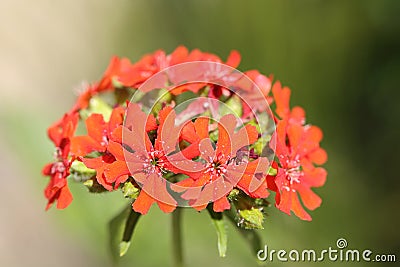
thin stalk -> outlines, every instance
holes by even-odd
[[[172,245],[174,261],[175,267],[184,267],[183,255],[182,236],[181,217],[182,219],[182,210],[180,207],[176,207],[178,208],[173,212],[172,213]]]

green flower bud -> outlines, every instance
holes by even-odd
[[[126,182],[122,188],[122,192],[123,192],[125,198],[137,199],[136,198],[138,197],[139,193],[139,189],[136,187],[130,182]]]
[[[246,229],[264,229],[263,226],[264,216],[261,210],[257,208],[250,208],[252,209],[244,210],[238,210],[238,226],[240,226]]]

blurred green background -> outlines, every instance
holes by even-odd
[[[135,62],[141,55],[160,48],[170,52],[180,44],[214,53],[225,59],[231,49],[240,50],[243,59],[239,70],[257,69],[266,74],[272,74],[292,89],[292,104],[306,107],[308,121],[321,127],[325,133],[322,145],[329,152],[328,181],[324,187],[316,190],[323,199],[322,207],[311,213],[313,222],[304,222],[293,216],[289,217],[271,207],[262,235],[264,242],[273,249],[322,249],[335,246],[337,238],[346,238],[350,248],[370,249],[376,253],[396,254],[400,258],[399,203],[399,124],[400,112],[398,79],[400,75],[400,2],[395,0],[335,1],[225,1],[219,0],[193,1],[133,1],[123,0],[109,1],[87,0],[61,1],[39,0],[30,2],[2,0],[0,4],[0,95],[1,99],[0,168],[3,185],[0,190],[0,266],[111,266],[107,248],[107,221],[123,207],[120,193],[90,196],[82,186],[71,183],[75,201],[64,212],[53,209],[44,213],[45,201],[42,191],[48,180],[40,176],[40,168],[52,158],[53,148],[45,133],[46,128],[73,104],[76,90],[82,81],[92,81],[100,77],[112,55],[126,56]],[[184,246],[187,266],[255,266],[254,256],[233,227],[229,225],[228,256],[223,259],[218,257],[215,232],[207,214],[184,210]],[[130,252],[122,260],[122,266],[172,266],[170,217],[153,208],[139,223]],[[324,261],[325,266],[338,266],[343,263]],[[292,265],[273,261],[269,266]],[[351,266],[364,266],[364,263],[352,263]],[[307,266],[311,263],[295,263],[299,266]]]

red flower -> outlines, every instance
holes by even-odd
[[[287,87],[282,88],[281,83],[278,81],[274,83],[272,88],[272,92],[276,106],[275,111],[279,118],[283,120],[284,119],[288,120],[289,124],[298,124],[303,125],[305,122],[305,112],[303,108],[296,106],[291,109],[289,104],[290,100],[291,90]]]
[[[156,202],[161,210],[165,212],[172,212],[176,207],[177,202],[167,191],[167,182],[162,175],[168,171],[174,172],[180,169],[178,167],[190,169],[189,162],[186,156],[189,155],[196,156],[196,149],[190,146],[181,152],[170,155],[176,150],[176,146],[179,140],[181,127],[175,125],[175,113],[171,107],[166,107],[159,112],[159,126],[157,130],[157,136],[153,145],[148,135],[145,130],[148,117],[140,108],[137,104],[130,104],[127,113],[133,115],[126,121],[125,126],[120,128],[123,134],[123,145],[119,143],[110,141],[109,150],[117,160],[107,167],[105,174],[109,179],[117,179],[122,176],[127,175],[132,175],[137,183],[142,184],[142,190],[132,206],[134,210],[143,214],[147,213],[152,204]]]
[[[232,115],[227,115],[222,117],[218,125],[219,135],[215,150],[213,147],[211,141],[208,137],[208,118],[198,118],[195,122],[197,134],[202,140],[199,146],[200,152],[200,156],[205,163],[196,168],[200,171],[192,173],[187,173],[190,177],[176,184],[173,188],[178,192],[187,189],[182,198],[189,200],[189,204],[197,210],[201,210],[205,208],[210,201],[214,201],[213,206],[214,211],[219,212],[230,208],[230,204],[226,197],[233,188],[237,186],[249,195],[255,197],[264,197],[268,196],[267,186],[265,181],[265,177],[261,174],[266,171],[268,163],[267,159],[261,157],[256,160],[249,162],[244,159],[238,159],[237,154],[238,150],[256,141],[258,134],[254,126],[247,125],[235,133],[236,123],[236,118]],[[253,179],[260,180],[262,182],[254,183]]]
[[[238,92],[242,100],[243,112],[243,118],[245,118],[252,115],[252,110],[264,112],[268,109],[268,105],[272,103],[273,99],[269,95],[271,88],[273,76],[268,77],[259,73],[259,71],[255,70],[245,71],[244,73],[253,83],[250,84],[247,79],[242,78],[237,81],[236,84]]]
[[[200,50],[196,49],[190,52],[184,46],[180,46],[173,52],[169,55],[167,57],[163,51],[158,51],[153,55],[153,60],[150,60],[151,64],[152,68],[148,67],[148,69],[152,69],[153,74],[168,67],[178,64],[187,62],[206,61],[214,62],[223,63],[221,59],[217,56],[213,54],[209,53],[201,52]],[[207,83],[198,82],[194,83],[186,84],[173,88],[170,93],[177,95],[183,92],[188,91],[197,92],[201,89],[207,85]],[[229,55],[225,64],[235,68],[239,65],[241,59],[240,55],[237,51],[233,50]],[[220,90],[219,86],[210,85],[211,87],[210,91],[216,90]],[[146,57],[140,61],[145,59],[149,60],[150,59]],[[174,82],[172,77],[169,78]]]
[[[111,139],[111,133],[120,125],[122,125],[125,111],[122,107],[118,107],[113,109],[112,113],[108,122],[105,122],[103,115],[94,113],[89,116],[85,121],[87,130],[87,135],[81,136],[76,136],[71,139],[71,153],[77,156],[85,156],[90,153],[94,151],[105,152],[107,148],[109,140]]]
[[[93,114],[88,117],[86,121],[87,135],[83,136],[77,136],[72,138],[71,151],[74,155],[79,156],[83,163],[89,168],[96,170],[96,178],[99,184],[100,184],[106,189],[110,191],[114,188],[118,188],[119,184],[125,182],[128,177],[127,175],[119,177],[116,179],[109,179],[104,172],[107,167],[117,159],[109,152],[109,147],[110,141],[119,142],[122,140],[122,135],[117,128],[119,126],[123,123],[125,111],[121,106],[113,109],[112,113],[108,122],[104,121],[103,115],[99,114]],[[147,130],[149,131],[155,129],[157,126],[154,117],[150,117],[148,121]],[[92,158],[82,157],[94,151],[101,153],[99,157]]]
[[[184,62],[188,56],[188,51],[186,47],[180,46],[176,50],[169,55],[166,55],[164,51],[160,50],[157,51],[152,54],[148,54],[143,57],[136,63],[130,66],[118,77],[118,81],[126,86],[130,87],[137,88],[145,81],[157,72],[170,66]]]
[[[314,164],[324,164],[327,159],[326,152],[318,146],[322,138],[322,132],[317,126],[303,126],[296,124],[288,124],[288,120],[283,120],[278,122],[276,132],[271,142],[271,148],[275,148],[276,156],[279,161],[279,167],[275,182],[278,188],[276,205],[282,211],[290,215],[291,210],[300,218],[304,220],[311,220],[311,216],[306,212],[300,203],[298,195],[300,196],[305,207],[312,210],[320,206],[321,202],[321,198],[310,189],[313,187],[321,187],[325,182],[327,173],[325,169],[319,167],[315,167]]]
[[[62,209],[66,208],[71,203],[73,198],[68,186],[66,178],[70,175],[69,169],[74,158],[69,158],[70,146],[70,139],[74,134],[78,120],[79,114],[75,113],[73,114],[65,114],[61,121],[58,122],[48,129],[48,135],[56,147],[55,157],[57,162],[47,164],[42,171],[43,175],[50,176],[50,181],[45,190],[45,196],[48,200],[46,210],[50,208],[53,203],[57,200],[57,208]]]

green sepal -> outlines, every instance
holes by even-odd
[[[73,179],[78,182],[85,182],[92,178],[92,177],[96,175],[96,171],[92,169],[87,168],[84,164],[83,162],[76,160],[72,162],[70,169],[70,174]]]
[[[93,187],[94,183],[95,182],[91,179],[88,179],[90,180],[85,180],[87,181],[83,182],[83,186],[84,185],[89,188]]]
[[[123,88],[124,88],[124,87],[123,83],[120,82],[117,77],[113,77],[111,80],[112,86],[115,88],[119,88],[117,89]]]
[[[97,173],[96,172],[94,169],[91,169],[87,167],[86,166],[83,162],[76,160],[74,161],[73,161],[70,168],[70,172],[74,172],[85,175],[90,175],[92,176]]]

